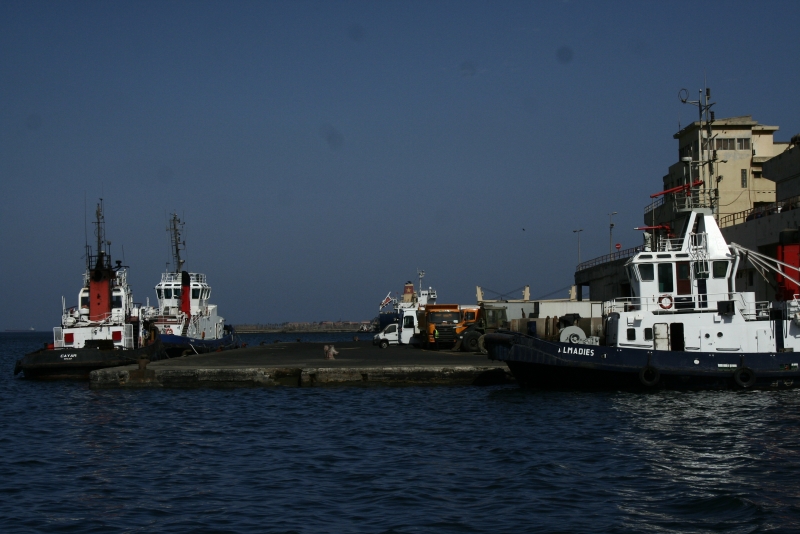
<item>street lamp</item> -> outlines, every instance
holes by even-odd
[[[577,230],[573,230],[573,233],[576,233],[578,238],[578,264],[582,263],[581,262],[581,255],[580,238],[580,234],[583,230],[584,229],[579,229]]]
[[[613,255],[613,230],[614,224],[612,221],[612,217],[617,214],[617,212],[613,212],[609,214],[610,241],[609,242],[609,253]]]

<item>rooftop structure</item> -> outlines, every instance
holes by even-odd
[[[713,115],[710,121],[694,121],[673,135],[678,142],[678,161],[669,167],[668,174],[663,177],[663,187],[665,191],[701,182],[693,190],[692,205],[682,206],[680,195],[663,196],[645,209],[644,223],[650,225],[673,222],[679,211],[696,207],[709,207],[718,220],[724,220],[725,216],[775,202],[775,183],[764,178],[762,164],[785,149],[788,143],[774,142],[773,135],[780,127],[760,124],[749,115],[714,120]]]

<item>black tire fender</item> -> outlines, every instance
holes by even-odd
[[[733,378],[737,385],[743,388],[749,388],[753,386],[756,382],[757,378],[755,372],[751,369],[747,367],[741,367],[734,372]]]
[[[656,368],[649,365],[642,368],[639,373],[639,379],[642,384],[648,387],[654,387],[659,383],[660,379],[660,371]]]

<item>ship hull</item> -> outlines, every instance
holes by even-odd
[[[118,349],[106,350],[90,348],[73,349],[69,348],[59,349],[42,349],[28,354],[16,362],[14,371],[15,375],[22,372],[26,378],[41,379],[61,379],[88,380],[90,372],[99,369],[135,364],[139,359],[157,360],[167,358],[162,342],[157,340],[152,344],[135,349],[123,350]]]
[[[218,339],[197,339],[184,336],[165,334],[159,336],[161,342],[168,357],[177,357],[185,355],[213,352],[238,348],[238,340],[235,335],[231,334]]]
[[[800,387],[800,353],[788,352],[761,353],[721,352],[714,353],[694,351],[683,352],[573,344],[547,341],[526,335],[513,333],[486,334],[486,344],[490,359],[505,361],[520,386],[528,388],[586,390],[643,390],[784,389]]]

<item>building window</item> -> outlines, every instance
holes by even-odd
[[[747,169],[741,169],[741,187],[743,188],[747,188]]]
[[[716,150],[735,150],[736,139],[732,138],[716,138]]]
[[[753,177],[756,178],[762,178],[762,172],[760,171],[753,171]]]
[[[737,150],[750,150],[751,145],[750,142],[750,138],[738,138],[736,139],[737,143]]]

